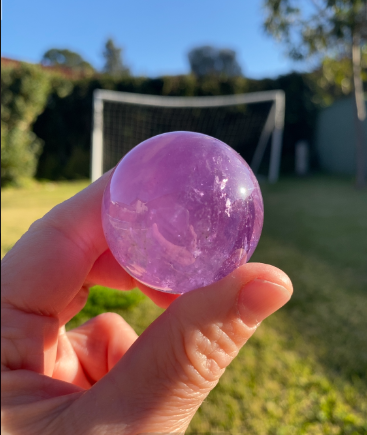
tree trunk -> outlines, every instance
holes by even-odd
[[[356,141],[356,188],[363,188],[366,184],[367,153],[367,142],[364,127],[364,123],[366,119],[366,111],[364,98],[363,85],[361,73],[361,59],[360,36],[357,31],[353,36],[352,58],[353,62],[354,89],[355,111]]]

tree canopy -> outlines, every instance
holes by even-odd
[[[319,67],[313,71],[310,75],[313,84],[316,85],[316,90],[314,98],[315,102],[320,106],[327,106],[337,99],[353,93],[353,67],[349,56],[339,56],[336,58],[332,56],[325,56],[322,61]],[[361,66],[362,71],[361,75],[364,86],[367,86],[367,44],[362,45]]]
[[[363,57],[361,51],[362,45],[367,39],[367,0],[311,0],[301,2],[297,0],[264,0],[266,15],[265,28],[268,32],[284,42],[287,46],[289,55],[296,60],[300,60],[310,57],[319,57],[319,61],[324,57],[323,67],[325,72],[329,69],[328,77],[334,80],[336,85],[339,80],[341,87],[348,85],[348,69],[353,80],[353,85],[355,104],[356,146],[356,187],[363,187],[366,183],[367,151],[364,124],[366,117],[366,112],[363,88]],[[336,67],[334,60],[338,61],[339,68]],[[331,59],[324,59],[328,55]],[[329,67],[333,68],[332,74]]]
[[[104,72],[114,76],[128,74],[129,72],[128,68],[123,64],[122,57],[122,48],[116,46],[113,40],[111,38],[107,40],[103,54],[105,59]]]
[[[265,27],[266,31],[287,44],[288,52],[292,58],[299,60],[312,56],[323,55],[327,53],[333,55],[349,52],[353,42],[353,35],[358,33],[362,41],[367,39],[367,8],[365,0],[311,0],[301,2],[297,0],[264,0],[266,14]]]
[[[242,70],[236,58],[236,51],[227,48],[223,49],[219,49],[211,46],[201,46],[203,47],[198,47],[191,50],[188,55],[190,65],[192,73],[199,77],[207,76],[211,75],[216,76],[237,77],[242,75]]]
[[[83,72],[87,73],[90,72],[94,72],[94,69],[90,63],[83,59],[81,55],[77,53],[67,49],[60,49],[54,48],[45,52],[42,58],[41,63],[46,66],[60,67],[64,67],[69,68],[75,71]]]

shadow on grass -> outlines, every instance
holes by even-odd
[[[349,181],[319,177],[314,179],[296,180],[286,180],[274,186],[264,186],[263,190],[265,206],[265,223],[262,239],[252,260],[273,264],[288,273],[294,285],[294,294],[291,300],[282,311],[284,320],[280,326],[282,336],[286,338],[289,348],[293,348],[305,358],[311,356],[322,364],[328,375],[345,378],[352,382],[362,382],[367,389],[367,348],[366,344],[367,330],[367,218],[367,192],[355,190]]]

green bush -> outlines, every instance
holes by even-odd
[[[1,69],[1,156],[1,185],[10,183],[19,184],[25,179],[33,176],[36,170],[38,157],[42,149],[42,142],[31,129],[32,125],[40,113],[44,110],[50,89],[50,79],[39,67],[27,64],[21,64],[16,68],[7,67]]]
[[[154,79],[139,77],[130,77],[116,78],[106,75],[71,80],[56,74],[47,72],[40,67],[24,64],[17,68],[3,68],[2,89],[2,153],[3,159],[1,180],[2,184],[9,182],[19,183],[23,177],[29,177],[35,174],[38,178],[58,180],[88,178],[90,167],[90,155],[93,91],[97,88],[145,94],[173,96],[202,96],[225,95],[279,89],[283,89],[286,94],[285,126],[282,156],[282,172],[292,172],[294,167],[294,146],[298,140],[307,139],[312,145],[316,108],[310,75],[294,73],[273,79],[255,80],[244,78],[206,77],[198,78],[193,75],[169,76]],[[264,158],[264,167],[268,167],[269,151]],[[315,158],[312,166],[318,165]]]

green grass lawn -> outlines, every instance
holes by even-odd
[[[367,192],[356,191],[349,180],[326,177],[314,177],[307,179],[283,179],[277,185],[262,185],[265,207],[265,221],[263,235],[252,260],[269,263],[282,268],[291,278],[294,284],[294,295],[290,303],[264,322],[223,376],[220,382],[199,410],[190,427],[188,434],[212,434],[216,433],[260,435],[328,434],[367,435]],[[35,219],[42,216],[49,208],[80,190],[86,182],[36,185],[33,189],[6,189],[2,196],[2,255],[6,252]],[[84,310],[69,323],[70,328],[103,311],[114,311],[119,313],[140,333],[163,311],[136,290],[126,293],[94,287]]]

